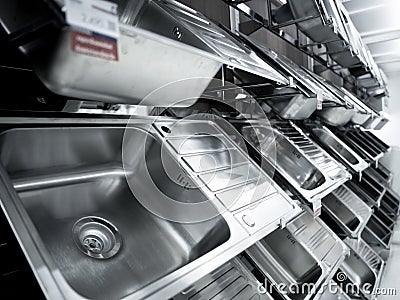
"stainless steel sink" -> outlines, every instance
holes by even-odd
[[[321,126],[315,125],[311,125],[307,127],[312,135],[326,150],[336,158],[340,160],[343,164],[355,173],[359,173],[368,168],[369,164],[365,161],[355,152],[343,142],[338,138],[326,127],[322,125]]]
[[[313,257],[311,253],[300,243],[296,241],[292,234],[287,229],[283,229],[274,232],[259,242],[247,251],[254,260],[257,266],[272,279],[274,284],[284,284],[288,291],[289,287],[295,285],[303,286],[306,283],[316,284],[325,276],[327,272],[317,259]],[[288,298],[301,299],[306,297],[307,293],[300,295],[292,295]]]
[[[274,300],[274,299],[263,285],[264,283],[259,282],[254,274],[253,270],[255,269],[247,259],[243,255],[239,255],[228,262],[216,270],[198,280],[192,285],[175,296],[172,300],[198,300],[203,299],[250,300]],[[264,291],[260,286],[261,284],[265,289]]]
[[[390,147],[382,142],[375,136],[372,133],[358,129],[348,129],[350,130],[338,131],[337,136],[356,152],[365,160],[369,162],[373,161],[376,162],[384,156],[384,152],[389,151]]]
[[[345,232],[354,238],[358,238],[372,215],[372,209],[352,191],[344,185],[343,185],[321,200],[323,207]]]
[[[379,284],[383,272],[384,262],[374,250],[361,239],[358,240],[346,238],[345,241],[346,245],[350,247],[351,250],[350,255],[343,263],[339,270],[345,274],[345,277],[342,277],[338,275],[334,277],[335,281],[342,287],[349,283],[355,284],[360,289],[347,289],[351,297],[363,296],[369,299],[376,299],[376,295],[372,293]],[[344,280],[340,280],[341,278],[347,278]]]
[[[331,280],[328,284],[328,289],[327,287],[324,293],[323,293],[319,299],[320,300],[351,300],[350,296],[346,294],[334,280]]]
[[[246,169],[260,172],[262,179],[267,176],[254,164],[213,124],[201,121],[187,122],[175,127],[173,121],[160,121],[151,126],[151,119],[135,120],[126,127],[79,127],[75,126],[13,129],[3,132],[0,137],[1,175],[2,182],[1,201],[35,274],[49,298],[87,298],[104,299],[128,297],[133,299],[165,297],[172,296],[187,286],[191,279],[205,275],[284,223],[299,213],[300,209],[272,182],[267,193],[264,185],[259,187],[264,191],[250,209],[246,207],[250,191],[256,191],[257,185],[246,180]],[[244,199],[239,197],[235,207],[227,207],[222,196],[215,198],[211,183],[204,184],[199,178],[209,166],[201,157],[205,154],[218,164],[218,170],[233,158],[243,169],[229,168],[234,179],[227,181],[216,171],[220,194],[241,183]],[[266,211],[277,209],[271,219],[266,218]],[[222,145],[231,151],[221,152]],[[178,145],[180,137],[186,142]]]
[[[79,32],[75,26],[65,26],[68,22],[62,19],[67,8],[65,0],[56,0],[58,5],[50,5],[53,9],[42,17],[40,9],[28,11],[22,5],[15,5],[11,1],[5,0],[4,7],[11,7],[10,16],[0,13],[1,24],[10,36],[16,34],[21,35],[35,33],[32,43],[22,43],[20,48],[29,56],[35,71],[48,89],[55,93],[74,98],[120,104],[122,103],[155,106],[190,106],[199,98],[223,64],[251,73],[281,84],[287,84],[288,80],[276,71],[252,51],[234,39],[231,34],[215,24],[202,14],[176,1],[170,0],[139,1],[135,0],[126,1],[114,0],[119,6],[115,22],[110,22],[110,28],[116,28],[110,32],[111,37],[102,38],[104,32],[96,32],[97,36],[93,37],[90,32],[91,28],[84,28],[85,33]],[[152,92],[163,86],[178,81],[183,85],[181,89],[169,89],[163,98],[153,97]],[[50,33],[45,30],[41,32],[35,22],[38,18],[45,24],[57,20],[61,29]],[[97,50],[89,47],[95,38],[98,43],[105,48],[99,46]],[[34,24],[25,24],[26,19]],[[176,102],[183,99],[189,100],[184,102]],[[75,41],[71,36],[77,37]]]
[[[276,167],[289,181],[294,182],[302,189],[307,190],[312,190],[317,188],[323,184],[326,181],[324,176],[313,163],[304,156],[299,154],[295,146],[285,139],[278,131],[274,131],[275,135],[276,149]],[[271,145],[273,141],[263,140],[261,145],[256,145],[257,141],[253,140],[251,142],[257,146],[257,148],[261,150],[262,154],[269,158],[273,157],[274,153],[272,148],[260,148],[264,145]],[[249,126],[244,126],[241,131],[244,136],[249,139],[254,136],[251,132],[253,130],[257,130],[257,127]]]
[[[363,239],[371,245],[376,245],[382,247],[387,250],[390,250],[391,242],[393,237],[394,225],[394,221],[388,225],[383,222],[380,217],[374,214],[370,220],[362,233]]]
[[[99,129],[70,129],[65,130],[59,129],[39,129],[32,132],[20,130],[8,132],[2,136],[2,160],[16,186],[21,201],[47,250],[70,286],[80,295],[90,298],[120,298],[187,264],[228,240],[230,236],[230,230],[224,219],[220,216],[212,220],[196,224],[182,224],[164,220],[145,209],[130,191],[123,167],[117,162],[124,130],[119,128]],[[117,228],[122,240],[122,245],[115,259],[104,261],[94,259],[87,255],[83,255],[75,243],[73,229],[75,223],[81,218],[88,216],[97,216],[110,222]],[[163,169],[161,158],[161,144],[151,137],[146,145],[149,149],[146,163],[151,166],[148,170],[160,188],[173,194],[176,201],[189,201],[200,202],[206,199],[199,189],[184,190],[169,178]],[[22,149],[10,157],[7,153],[10,139],[16,142],[24,140],[30,145],[28,151],[37,151],[29,154]],[[100,230],[92,229],[80,239],[91,237],[105,243]],[[93,165],[83,169],[80,164],[101,163],[102,159],[104,164],[99,166]],[[24,156],[33,158],[32,164],[20,159]],[[146,169],[137,168],[134,174],[142,174]],[[98,142],[90,146],[90,142],[103,141],[103,149]],[[106,158],[117,165],[106,165]],[[135,180],[142,180],[143,176],[135,176]],[[82,139],[87,139],[88,143],[82,143]],[[79,147],[88,147],[80,151]],[[75,157],[78,161],[69,161]]]
[[[352,108],[347,107],[343,106],[333,106],[331,107],[327,107],[320,111],[316,111],[315,113],[321,120],[329,125],[334,126],[342,126],[347,124],[353,117],[356,111]]]
[[[343,167],[335,161],[317,145],[313,142],[296,126],[292,123],[286,122],[272,122],[274,136],[268,135],[261,139],[261,143],[253,139],[254,136],[259,136],[271,126],[260,120],[249,120],[245,122],[238,121],[234,123],[244,137],[262,156],[265,160],[270,162],[277,172],[309,202],[313,203],[319,200],[328,194],[344,182],[348,180],[351,176]],[[272,139],[275,139],[275,147],[271,147]],[[273,155],[276,150],[276,157]]]
[[[312,299],[320,289],[322,284],[330,280],[333,274],[341,264],[347,254],[348,250],[341,240],[321,222],[313,219],[311,215],[307,213],[303,214],[290,223],[285,229],[276,231],[261,240],[247,250],[246,251],[250,258],[272,285],[283,287],[284,292],[283,299]],[[292,292],[295,286],[304,287],[306,283],[314,288],[308,291],[300,288],[296,294]]]
[[[392,175],[390,171],[386,170],[388,172],[386,173],[383,166],[381,166],[380,170],[379,168],[375,168],[375,166],[372,166],[367,169],[366,169],[364,173],[366,173],[370,176],[374,178],[376,181],[376,182],[385,187],[389,187],[391,179],[392,179]]]
[[[346,182],[347,186],[351,188],[355,193],[369,205],[379,207],[381,202],[381,200],[385,193],[387,188],[378,181],[377,179],[366,172],[364,172],[360,180],[355,178],[347,183]]]
[[[341,17],[336,4],[334,0],[314,1],[315,0],[300,1],[292,0],[288,2],[294,18],[298,19],[310,17],[315,17],[297,23],[298,28],[302,31],[314,41],[322,43],[327,42],[341,42],[344,48],[349,42],[346,30],[342,22]]]
[[[399,215],[399,196],[395,194],[392,190],[388,189],[382,198],[379,208],[375,208],[373,216],[362,234],[365,241],[369,243],[380,256],[385,260],[387,260],[390,254],[392,240],[398,219]]]
[[[380,207],[383,211],[395,221],[397,221],[397,218],[399,214],[400,204],[400,196],[396,194],[393,190],[389,189],[388,189],[383,197],[382,196],[381,203],[381,207]]]
[[[244,41],[257,51],[259,55],[273,65],[284,74],[293,78],[295,78],[291,88],[284,88],[280,90],[276,89],[273,94],[266,97],[260,97],[262,101],[266,101],[279,116],[285,119],[300,120],[309,118],[312,113],[317,109],[318,99],[329,102],[335,101],[334,95],[328,91],[310,74],[298,65],[286,57],[262,45],[258,42],[244,35],[241,35]],[[297,91],[297,93],[293,93],[293,91]],[[298,93],[300,90],[301,94]]]

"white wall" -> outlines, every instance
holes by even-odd
[[[380,130],[374,132],[376,135],[386,142],[391,145],[396,145],[400,147],[400,73],[393,73],[388,75],[388,88],[390,95],[388,103],[387,111],[391,117],[391,121],[387,124]]]
[[[385,166],[389,168],[392,172],[394,176],[392,184],[392,188],[398,193],[400,194],[400,73],[393,73],[388,75],[388,88],[390,95],[388,106],[386,110],[390,115],[391,121],[387,124],[380,130],[374,131],[376,135],[388,144],[392,146],[392,151],[386,155],[382,161]]]
[[[391,115],[391,122],[387,124],[379,131],[375,131],[374,133],[387,143],[392,145],[392,151],[386,154],[382,161],[385,166],[391,170],[393,174],[392,189],[400,195],[400,74],[393,75],[388,77],[388,87],[390,95],[387,112]],[[382,279],[381,287],[386,288],[396,288],[397,292],[397,296],[380,296],[378,300],[390,300],[398,299],[400,291],[400,286],[398,277],[400,266],[400,226],[398,225],[395,231],[392,243],[391,252]]]

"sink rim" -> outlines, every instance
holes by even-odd
[[[357,240],[352,239],[348,237],[343,242],[352,250],[350,251],[357,254],[357,255],[364,263],[375,277],[375,284],[372,290],[374,290],[380,283],[383,274],[385,262],[380,256],[372,247],[368,245],[368,243],[361,238]],[[366,253],[365,248],[375,256],[370,260],[374,261],[376,259],[377,268],[375,268],[366,260],[368,253]],[[367,298],[371,298],[372,295],[364,294]],[[365,249],[358,249],[362,247]],[[363,292],[363,290],[360,291]]]
[[[353,231],[347,226],[342,221],[322,200],[322,204],[324,208],[344,230],[354,238],[359,238],[361,235],[373,213],[372,207],[370,207],[351,190],[345,185],[343,185],[337,189],[327,196],[325,197],[332,197],[346,207],[359,221],[358,225]],[[349,198],[343,199],[343,195],[338,194],[342,189],[348,196],[352,196],[351,201]]]
[[[307,254],[311,256],[314,260],[321,271],[321,273],[317,280],[314,284],[313,290],[314,292],[305,296],[304,300],[308,299],[317,293],[320,289],[322,285],[326,280],[329,273],[329,267],[323,262],[316,258],[315,254],[306,247],[303,242],[293,237],[300,244]],[[265,257],[272,256],[266,248],[257,241],[252,247],[261,253]],[[280,286],[281,282],[277,282],[273,276],[269,274],[265,271],[262,271],[263,275],[276,286]],[[245,251],[256,266],[261,264],[257,259],[252,252],[253,250],[248,251],[249,249]],[[289,294],[279,294],[285,299],[291,300],[293,299],[287,295]],[[274,260],[268,262],[275,267],[277,263],[275,260],[274,256]],[[266,267],[257,266],[262,269]],[[278,264],[278,268],[281,266]]]
[[[293,188],[300,192],[300,193],[308,202],[313,203],[324,197],[339,186],[349,179],[347,177],[340,180],[333,180],[322,170],[300,149],[285,136],[275,127],[271,127],[271,130],[278,136],[280,136],[288,142],[307,160],[318,170],[321,172],[325,179],[324,183],[316,188],[311,190],[302,189],[299,184],[289,176],[283,175]],[[243,121],[241,120],[232,120],[231,122],[241,127],[251,126],[255,125],[262,126],[268,126],[268,124],[263,123],[263,121],[255,119]],[[251,142],[242,134],[240,129],[240,132],[245,140],[261,155],[264,160],[270,162],[267,156],[264,155],[260,150],[253,146]],[[279,165],[275,164],[277,165],[272,167],[276,168]],[[323,148],[319,149],[324,152]]]
[[[333,275],[338,269],[350,252],[349,248],[327,225],[318,218],[314,219],[309,211],[305,211],[295,218],[292,221],[286,228],[286,229],[292,236],[313,258],[317,262],[320,267],[322,272],[320,278],[314,285],[316,288],[316,292],[320,290],[324,282],[327,282],[332,279]],[[320,246],[315,246],[315,244],[309,240],[310,238],[310,233],[304,236],[301,229],[310,220],[317,225],[319,229],[324,231],[330,235],[331,239],[335,241],[335,246],[341,245],[341,253],[333,261],[332,251],[333,247],[327,252],[322,253],[316,249]],[[259,246],[260,242],[256,242],[252,247],[264,249],[263,245]],[[314,294],[309,294],[302,300],[313,298]],[[286,295],[281,294],[282,297],[287,300],[293,300]],[[256,261],[248,250],[246,252],[252,260]],[[299,220],[304,219],[304,223],[296,224]],[[274,281],[270,275],[264,275],[272,281]],[[315,233],[313,230],[313,236]]]
[[[77,295],[57,270],[57,268],[48,251],[43,243],[26,210],[23,205],[19,196],[13,187],[7,172],[0,162],[0,183],[5,187],[0,189],[1,205],[14,232],[18,239],[20,244],[39,283],[49,298],[58,298],[70,295],[72,297],[78,298],[82,295]],[[269,225],[265,226],[256,232],[250,235],[235,218],[232,212],[226,211],[220,215],[228,225],[231,233],[229,240],[216,248],[190,263],[158,280],[153,282],[134,293],[126,296],[127,299],[139,298],[146,297],[150,299],[157,299],[157,295],[163,294],[172,296],[187,286],[187,282],[188,278],[198,278],[205,275],[217,267],[235,256],[252,244],[273,230],[280,222],[281,216],[274,221]],[[299,214],[301,210],[277,185],[273,183],[275,188],[278,190],[278,195],[282,195],[293,206],[293,210],[285,213],[284,217],[289,220]],[[4,132],[8,132],[14,130],[23,130],[28,128],[13,128]],[[67,127],[77,127],[69,124]],[[91,126],[97,128],[99,126]]]
[[[340,159],[346,166],[350,168],[355,172],[360,172],[368,168],[369,164],[363,159],[353,150],[345,143],[341,140],[331,131],[324,125],[319,126],[310,128],[312,135],[327,147],[332,148],[328,144],[324,142],[320,136],[315,131],[320,131],[324,134],[331,138],[338,143],[359,162],[355,163],[352,163],[343,156],[342,154],[335,150],[330,150],[329,153],[333,152],[332,154]]]

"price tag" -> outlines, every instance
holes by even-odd
[[[119,37],[119,27],[117,10],[118,6],[112,2],[101,0],[66,0],[66,22],[72,26],[76,27],[95,33],[116,39]]]
[[[117,4],[108,1],[98,0],[66,0],[66,19],[68,24],[72,27],[71,32],[71,45],[72,51],[83,55],[92,56],[111,61],[118,61],[118,47],[119,27],[117,9]]]
[[[322,110],[323,106],[323,99],[322,92],[319,91],[317,94],[317,110]]]
[[[290,87],[294,87],[295,85],[294,84],[294,80],[292,76],[290,76],[288,77],[289,81],[289,85]]]
[[[319,217],[321,214],[322,205],[321,204],[321,199],[317,199],[312,203],[313,217],[315,218]]]

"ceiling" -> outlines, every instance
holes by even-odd
[[[375,61],[388,77],[400,74],[400,0],[342,0],[349,13],[351,18],[373,56]]]

